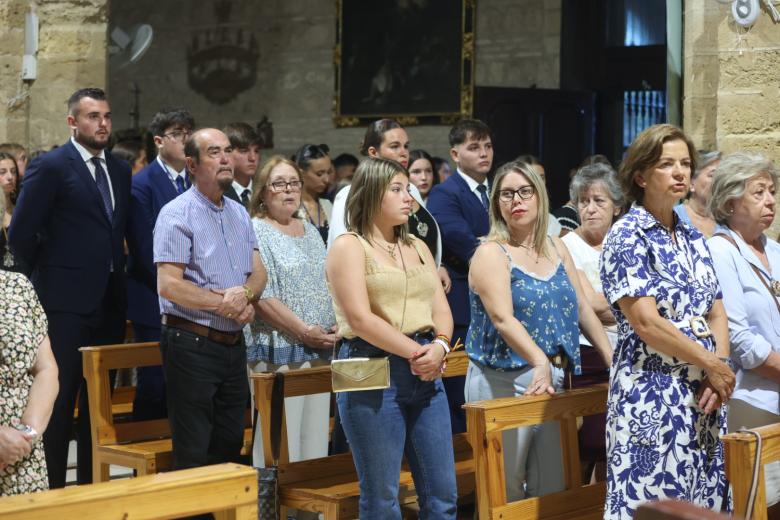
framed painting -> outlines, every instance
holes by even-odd
[[[334,122],[337,127],[359,126],[380,118],[394,118],[404,125],[427,124],[448,124],[472,114],[474,57],[475,0],[337,0],[337,39],[334,52],[335,76]]]

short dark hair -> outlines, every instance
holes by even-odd
[[[292,159],[301,170],[306,170],[312,161],[329,156],[329,147],[325,144],[316,145],[314,144],[305,144],[297,150]]]
[[[247,148],[252,145],[262,146],[262,140],[254,127],[244,122],[234,122],[226,125],[223,130],[233,148]]]
[[[74,116],[77,115],[77,108],[81,99],[88,97],[98,101],[106,101],[106,97],[105,93],[102,89],[95,87],[88,87],[86,88],[82,88],[74,92],[70,97],[67,102],[69,114]]]
[[[332,163],[334,168],[338,168],[342,166],[346,166],[348,165],[357,168],[359,161],[354,155],[347,153],[342,153],[333,159]]]
[[[183,108],[164,108],[156,113],[149,124],[149,132],[154,136],[162,137],[166,130],[172,126],[179,125],[187,128],[191,130],[195,127],[195,121],[190,112]]]
[[[462,119],[453,126],[449,133],[449,142],[451,147],[462,144],[470,138],[481,140],[487,138],[492,139],[492,132],[488,125],[481,121],[476,119]]]
[[[139,157],[144,148],[142,142],[138,140],[124,140],[116,143],[111,150],[112,155],[125,161],[132,167]]]
[[[360,155],[368,156],[368,150],[371,146],[378,150],[384,139],[384,135],[387,131],[398,128],[403,129],[402,125],[396,121],[391,119],[379,119],[370,124],[367,129],[359,149]]]

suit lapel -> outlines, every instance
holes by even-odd
[[[487,220],[487,211],[482,203],[472,191],[464,179],[457,172],[453,174],[461,192],[461,198],[471,214],[483,217]]]
[[[103,209],[103,205],[102,198],[97,188],[97,185],[89,170],[78,151],[75,147],[72,142],[68,141],[69,153],[68,153],[71,163],[71,167],[84,184],[87,190],[91,195],[94,200],[90,206],[93,210],[98,212],[101,216],[106,225],[110,225],[108,217]],[[115,193],[115,199],[117,198]]]
[[[171,181],[168,173],[160,166],[159,162],[155,158],[152,171],[150,173],[150,177],[152,181],[162,193],[168,201],[172,200],[178,196],[178,192]]]

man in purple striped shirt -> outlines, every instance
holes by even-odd
[[[203,129],[194,133],[185,144],[186,163],[193,180],[193,187],[164,206],[159,213],[154,230],[154,261],[157,265],[158,287],[162,317],[161,340],[163,367],[168,388],[167,401],[173,441],[173,468],[180,469],[238,460],[243,441],[245,411],[248,395],[245,349],[242,328],[254,318],[253,304],[264,289],[267,279],[249,217],[242,205],[222,195],[233,183],[233,168],[230,143],[224,133],[215,129]]]

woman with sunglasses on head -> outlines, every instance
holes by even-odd
[[[331,202],[322,196],[327,192],[333,169],[328,147],[324,145],[305,144],[293,155],[293,160],[302,171],[303,189],[301,193],[301,210],[312,225],[316,227],[325,243],[327,243],[332,206]]]
[[[549,204],[543,179],[529,164],[511,161],[497,170],[489,206],[491,227],[487,237],[473,255],[469,272],[471,320],[466,337],[466,349],[470,359],[465,388],[465,397],[467,402],[514,396],[552,394],[563,389],[565,371],[580,374],[579,325],[606,365],[610,363],[612,350],[599,320],[588,303],[580,284],[575,266],[566,248],[558,237],[547,237]],[[562,468],[559,424],[554,422],[504,432],[504,458],[507,497],[511,502],[530,496],[540,496],[563,490],[565,486]]]
[[[261,169],[254,182],[255,189],[250,204],[253,225],[262,259],[268,273],[268,282],[256,306],[256,317],[247,336],[247,359],[251,371],[284,371],[328,364],[335,341],[335,319],[325,279],[325,248],[317,229],[305,219],[298,216],[302,186],[302,175],[295,163],[280,156],[274,156]],[[330,395],[326,393],[284,399],[290,461],[303,460],[327,455]],[[255,465],[262,466],[262,435],[258,430],[254,447]]]
[[[398,501],[399,477],[403,455],[409,463],[418,495],[421,519],[456,519],[457,491],[448,404],[440,376],[443,370],[453,326],[452,316],[437,275],[432,253],[407,228],[412,202],[407,171],[396,161],[369,157],[356,170],[347,204],[349,232],[336,239],[328,254],[327,277],[333,296],[340,336],[344,338],[338,352],[338,359],[389,357],[389,388],[341,392],[337,394],[339,414],[351,448],[360,483],[359,517],[367,519],[401,519],[401,513]]]
[[[395,161],[405,168],[409,167],[410,149],[408,136],[403,127],[395,121],[390,119],[380,119],[371,124],[367,129],[359,151],[363,156],[390,159]],[[409,230],[414,235],[419,238],[426,244],[433,254],[438,268],[437,272],[445,292],[449,292],[452,284],[446,269],[441,266],[441,254],[442,248],[440,231],[434,218],[425,207],[424,201],[419,191],[414,185],[410,184],[409,189],[413,199]],[[338,236],[346,232],[345,211],[345,205],[350,189],[348,185],[338,193],[334,200],[330,232],[328,236],[328,243],[330,246]]]

